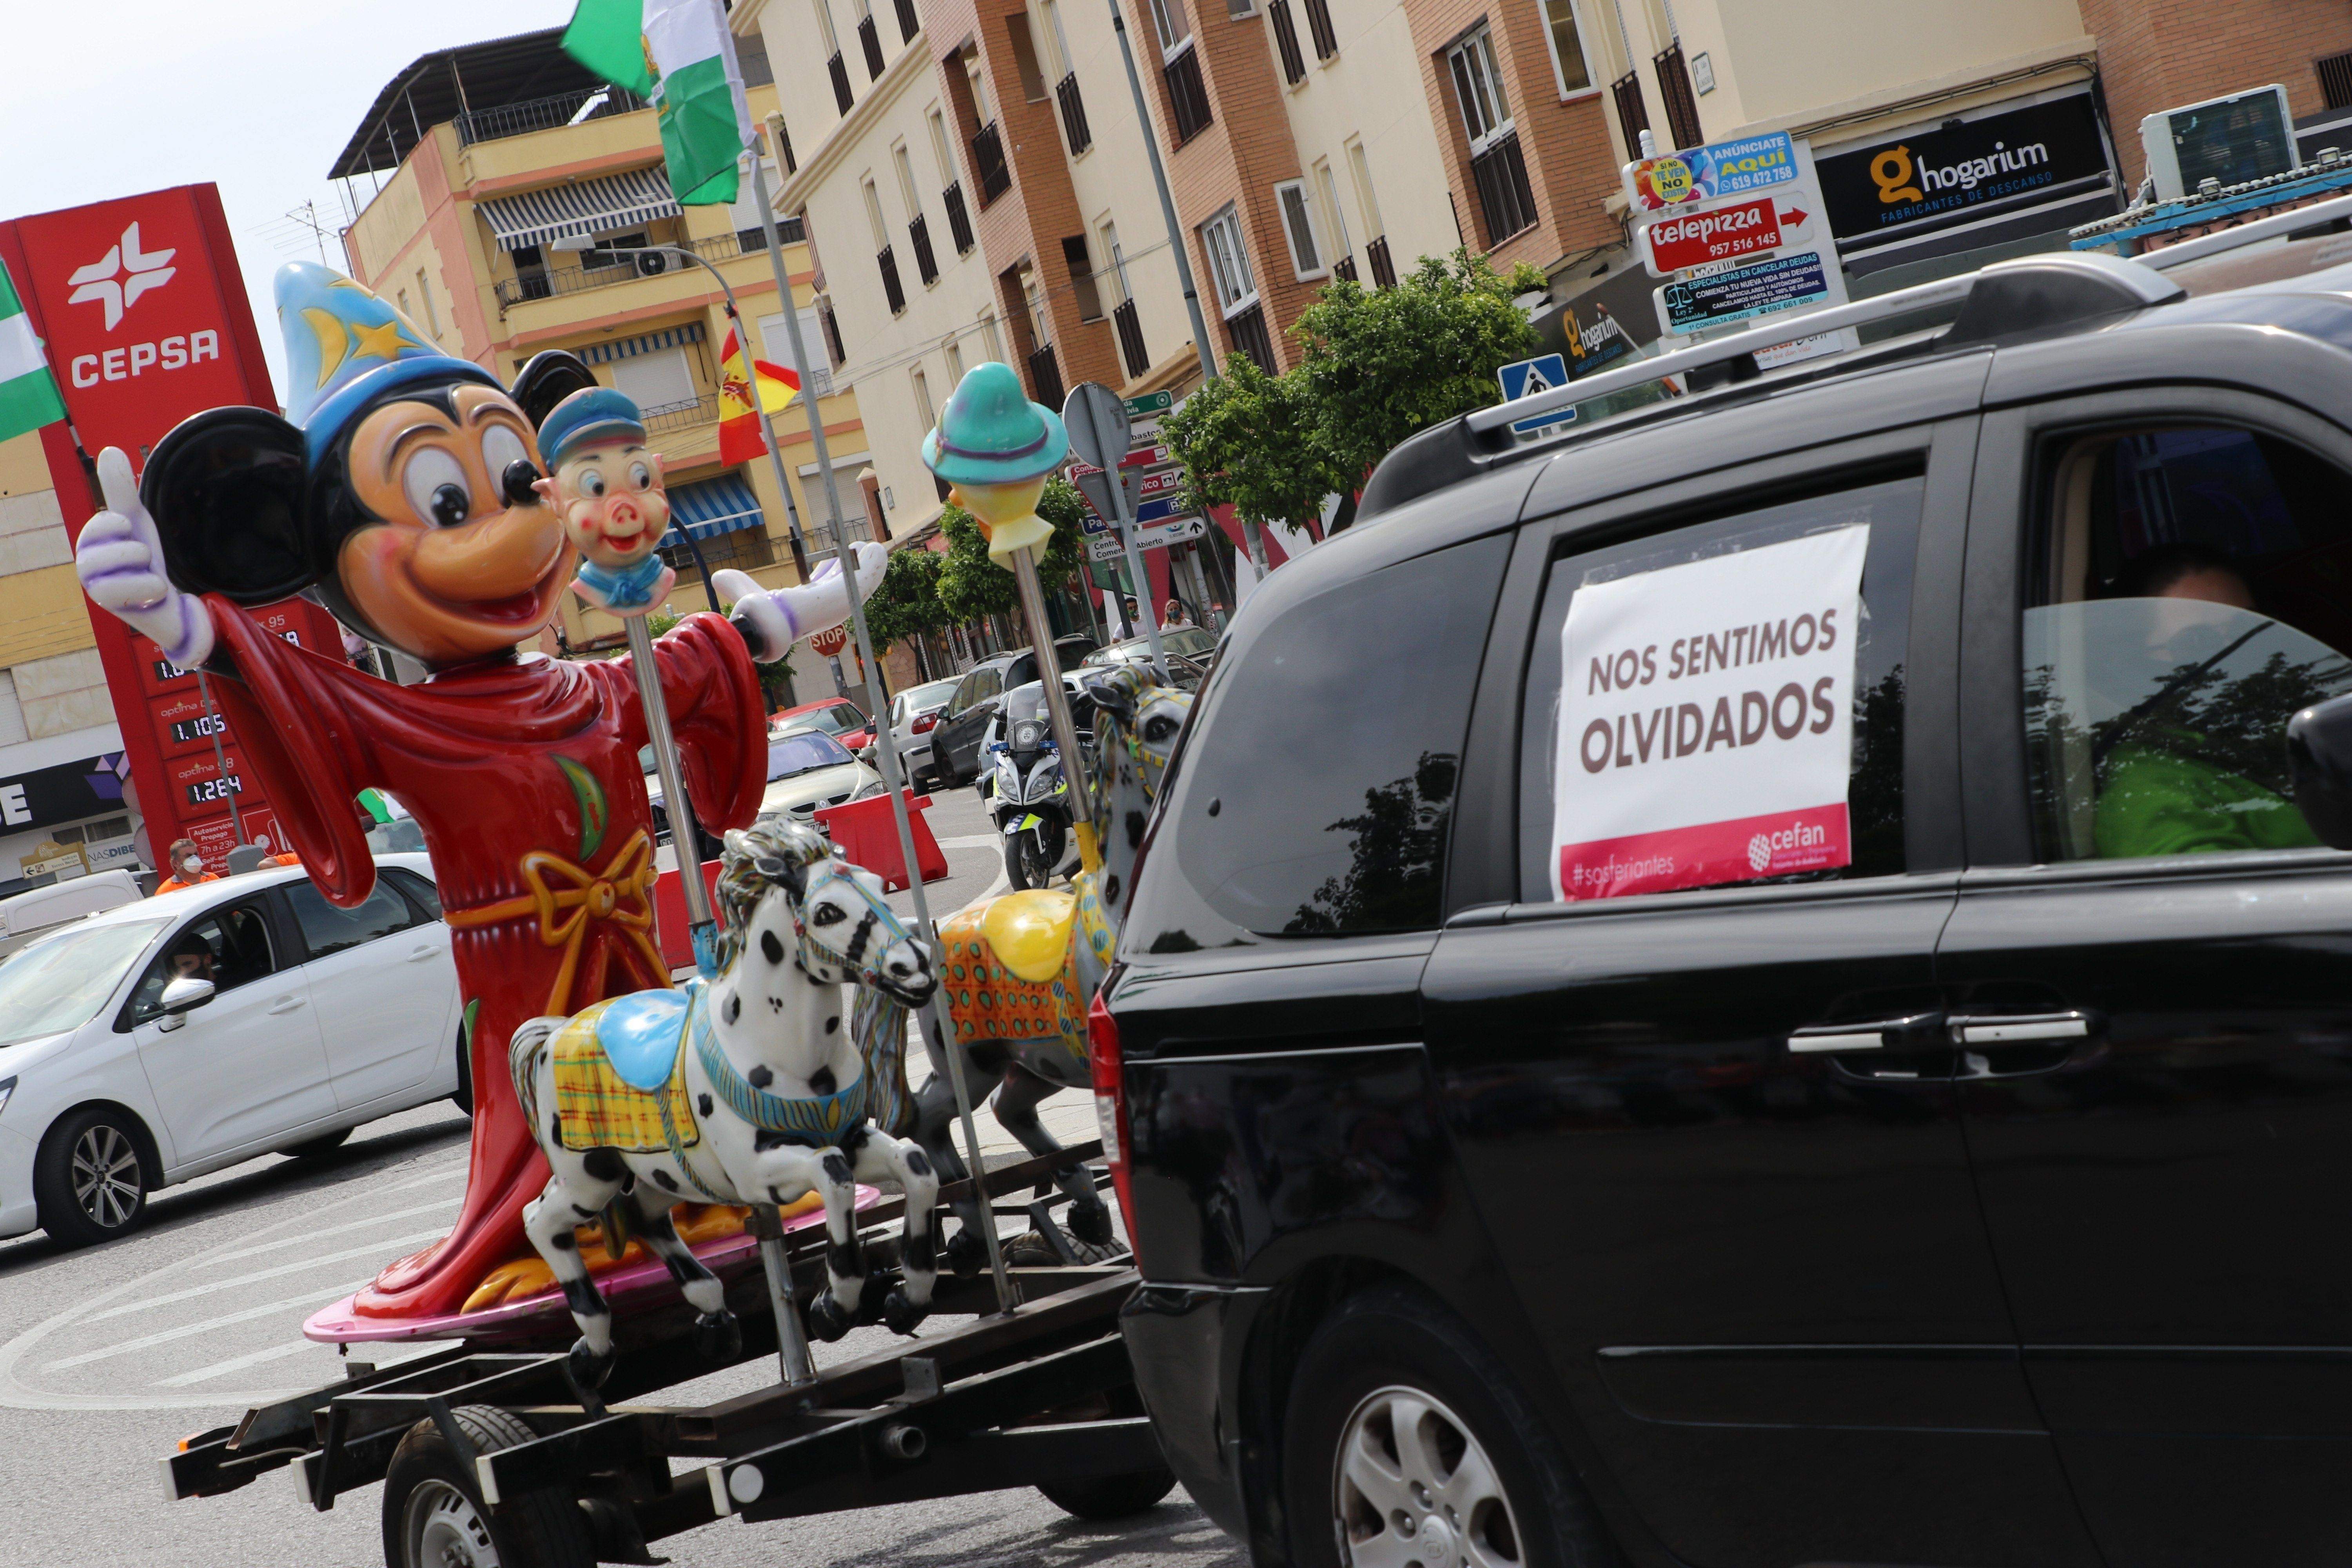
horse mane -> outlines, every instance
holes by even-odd
[[[749,921],[758,903],[772,887],[784,886],[796,903],[804,893],[806,868],[833,855],[833,844],[814,827],[780,815],[760,817],[748,828],[727,832],[716,890],[720,928],[717,949],[718,967],[722,971],[730,968],[741,952]]]

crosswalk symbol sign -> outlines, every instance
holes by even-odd
[[[1564,355],[1552,353],[1499,366],[1496,375],[1506,402],[1567,385],[1569,379]],[[1571,406],[1513,423],[1512,430],[1523,436],[1574,422],[1577,414]]]

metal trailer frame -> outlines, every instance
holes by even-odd
[[[501,1349],[468,1342],[382,1370],[353,1362],[345,1380],[248,1413],[237,1424],[193,1436],[162,1461],[168,1500],[219,1496],[282,1468],[314,1509],[384,1479],[402,1438],[430,1423],[472,1477],[482,1509],[527,1529],[521,1502],[549,1494],[576,1501],[587,1517],[598,1561],[655,1563],[649,1543],[732,1514],[764,1521],[929,1498],[1165,1470],[1165,1460],[1137,1394],[1117,1315],[1140,1278],[1124,1260],[1087,1264],[1071,1256],[1061,1267],[1012,1268],[1020,1303],[1000,1311],[990,1275],[940,1278],[934,1316],[970,1315],[970,1321],[821,1371],[813,1384],[774,1385],[700,1407],[635,1403],[650,1394],[723,1369],[698,1353],[689,1307],[656,1309],[616,1323],[616,1360],[602,1400],[583,1405],[565,1377],[563,1350]],[[1049,1211],[1069,1200],[1045,1184],[1055,1173],[1102,1157],[1095,1142],[990,1170],[980,1181],[992,1215],[1029,1216],[1054,1247],[1064,1246]],[[736,1366],[777,1351],[763,1271],[750,1270],[728,1288],[744,1341]],[[467,1405],[497,1407],[528,1426],[535,1439],[480,1452],[455,1416]],[[808,1231],[788,1256],[798,1301],[824,1289],[824,1231]],[[895,1262],[895,1243],[872,1232],[902,1214],[903,1200],[893,1196],[859,1217],[870,1259]],[[941,1205],[965,1195],[968,1181],[942,1186]],[[1047,1194],[1022,1204],[1019,1190],[1034,1185]],[[673,1458],[703,1463],[673,1475]]]

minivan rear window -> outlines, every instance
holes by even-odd
[[[1140,873],[1125,937],[1142,951],[1183,951],[1260,936],[1309,936],[1434,928],[1439,920],[1443,862],[1471,700],[1509,542],[1500,535],[1420,556],[1331,588],[1238,640],[1194,723],[1153,850]]]

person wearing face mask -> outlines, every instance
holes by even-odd
[[[218,879],[217,876],[205,870],[203,861],[192,838],[182,837],[171,845],[167,858],[171,875],[154,889],[158,895]]]

